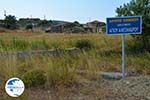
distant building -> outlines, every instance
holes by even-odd
[[[77,27],[78,26],[78,28],[80,24],[78,25],[77,24],[73,23],[61,23],[63,24],[53,25],[52,25],[47,28],[46,28],[45,32],[51,32],[58,33],[67,32],[71,32],[71,34],[74,30],[76,26]]]
[[[91,26],[90,28],[87,24],[83,24],[83,27],[85,31],[86,32],[90,33],[94,31],[93,30]]]
[[[45,32],[58,33],[66,32],[71,33],[84,33],[82,32],[88,33],[86,32],[93,33],[98,33],[102,31],[102,27],[106,25],[104,24],[106,23],[97,21],[90,22],[86,24],[81,24],[75,21],[74,23],[69,22],[57,24],[52,24],[48,26],[45,30]]]
[[[102,22],[96,20],[88,23],[87,22],[87,26],[86,30],[87,28],[90,29],[93,33],[97,33],[102,32],[102,27],[106,25],[104,24],[106,23]]]
[[[46,28],[45,32],[50,32],[59,33],[63,32],[64,28],[69,24],[60,24],[56,25],[51,25],[47,28]]]
[[[54,33],[52,32],[56,33],[59,33],[63,31],[63,24],[59,24],[61,25],[51,25],[45,29],[45,33],[46,32]]]

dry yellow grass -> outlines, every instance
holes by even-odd
[[[45,73],[47,77],[47,83],[45,84],[45,88],[51,88],[51,86],[59,86],[63,85],[69,87],[78,84],[84,80],[89,81],[96,79],[95,72],[104,71],[121,71],[121,36],[108,36],[105,34],[73,34],[55,33],[51,34],[40,32],[35,32],[15,31],[9,31],[6,33],[1,33],[0,35],[1,43],[1,51],[5,51],[5,47],[9,51],[28,50],[32,50],[49,49],[55,47],[61,48],[65,48],[74,47],[74,43],[78,40],[87,39],[94,45],[94,47],[88,51],[85,51],[80,54],[75,56],[69,55],[64,55],[56,57],[54,56],[49,56],[31,57],[27,59],[24,60],[18,59],[14,56],[15,57],[11,57],[1,58],[0,61],[0,81],[4,84],[7,79],[11,77],[17,76],[18,77],[22,77],[22,73],[23,74],[31,70],[38,69],[43,70]],[[150,74],[149,66],[150,64],[149,59],[150,61],[150,55],[149,53],[137,54],[133,54],[129,53],[131,54],[127,54],[127,72],[132,71],[144,74]],[[132,40],[133,41],[131,36],[127,36],[126,39],[126,43],[130,44]],[[81,71],[85,71],[90,74],[80,74],[78,73],[79,69]],[[84,90],[82,92],[87,93],[88,91]],[[0,86],[4,86],[1,83]],[[25,43],[25,48],[24,46]]]

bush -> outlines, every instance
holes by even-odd
[[[18,28],[17,21],[16,17],[11,15],[9,15],[5,17],[4,21],[6,26],[4,26],[8,29],[17,29]]]
[[[27,30],[33,30],[33,25],[31,24],[27,24],[25,28]]]
[[[33,71],[26,72],[22,77],[23,80],[27,88],[28,87],[35,87],[44,85],[46,81],[46,76],[44,75],[44,71],[40,70],[31,70]]]
[[[82,49],[89,49],[93,47],[92,43],[90,42],[92,41],[86,40],[79,40],[75,43],[75,47]]]

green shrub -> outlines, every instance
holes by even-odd
[[[40,70],[31,70],[33,71],[26,72],[22,77],[23,80],[27,88],[28,87],[35,87],[44,85],[46,81],[46,76],[44,75],[44,71]]]
[[[77,40],[75,44],[75,47],[82,49],[89,49],[93,47],[92,43],[90,42],[92,41],[86,40]]]
[[[33,25],[31,24],[27,24],[29,25],[26,25],[25,29],[28,30],[30,29],[33,30]]]

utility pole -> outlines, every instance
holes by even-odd
[[[91,17],[89,17],[89,22],[91,22]]]
[[[4,10],[4,11],[4,15],[6,18],[7,14],[6,10]]]
[[[32,19],[32,15],[30,15],[30,19]]]
[[[46,15],[44,15],[44,20],[46,20]]]

